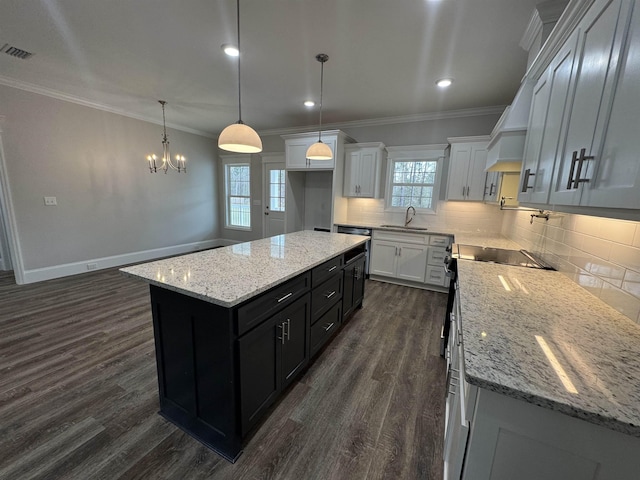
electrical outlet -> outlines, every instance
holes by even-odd
[[[88,263],[87,266],[87,270],[93,270],[97,269],[97,264],[95,263]]]
[[[57,198],[55,197],[44,197],[44,204],[48,206],[56,206],[57,204]]]

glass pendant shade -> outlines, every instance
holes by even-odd
[[[221,149],[232,152],[241,153],[257,153],[262,151],[262,142],[256,131],[249,126],[243,123],[235,123],[226,127],[221,133],[218,140],[218,145]]]
[[[333,158],[333,154],[331,148],[320,140],[309,147],[306,153],[306,158],[313,160],[330,160]]]

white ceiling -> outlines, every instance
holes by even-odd
[[[319,99],[320,65],[315,59],[317,52],[330,55],[324,71],[323,124],[331,124],[510,104],[525,71],[527,54],[519,45],[538,0],[241,0],[242,94],[242,119],[260,132],[318,124],[318,110],[302,106],[307,98]],[[237,120],[237,61],[223,54],[220,47],[224,43],[236,43],[236,3],[232,0],[2,0],[0,11],[0,47],[6,43],[35,54],[25,61],[0,53],[0,82],[73,98],[133,116],[161,122],[160,98],[167,101],[167,124],[214,135]],[[436,79],[451,75],[456,81],[446,92],[435,87]]]

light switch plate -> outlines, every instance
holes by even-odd
[[[44,204],[48,206],[53,206],[57,205],[57,198],[55,197],[44,197]]]

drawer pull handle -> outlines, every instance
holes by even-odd
[[[328,271],[329,272],[331,272],[335,270],[336,268],[337,270],[337,265],[335,265],[331,267]]]
[[[277,300],[277,303],[280,303],[293,295],[293,292],[291,292],[282,297]]]
[[[336,291],[333,291],[325,295],[325,298],[328,299],[335,295],[336,293]]]
[[[328,324],[328,325],[324,327],[325,332],[328,332],[334,325],[334,323],[332,323]]]

